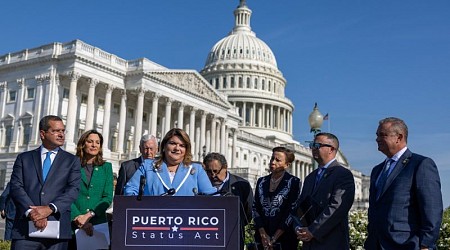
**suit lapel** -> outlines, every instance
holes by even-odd
[[[332,174],[335,168],[333,167],[338,165],[340,164],[336,161],[338,160],[334,160],[324,171],[318,183],[314,187],[314,184],[313,183],[314,189],[312,194],[314,194],[317,192],[318,188],[325,180],[326,179]],[[315,181],[316,176],[318,173],[318,169],[316,169],[314,175],[314,183]]]
[[[35,169],[40,183],[41,183],[42,186],[44,182],[43,178],[42,167],[42,161],[40,153],[41,151],[41,147],[40,147],[35,150],[34,151],[32,155]]]
[[[412,152],[408,150],[406,150],[396,163],[395,167],[389,175],[384,186],[382,191],[380,195],[380,197],[382,196],[392,183],[399,174],[408,163],[412,155]]]

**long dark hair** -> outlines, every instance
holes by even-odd
[[[96,134],[99,136],[100,140],[100,147],[99,152],[95,157],[93,163],[96,166],[100,166],[104,164],[105,160],[103,160],[103,153],[102,149],[103,141],[103,136],[98,131],[94,130],[89,130],[84,133],[83,133],[78,141],[77,145],[76,156],[80,157],[81,165],[85,166],[87,161],[85,155],[84,149],[87,138],[92,134]]]

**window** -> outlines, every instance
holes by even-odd
[[[36,98],[35,97],[35,88],[30,87],[29,86],[26,90],[27,95],[26,95],[28,100]]]
[[[241,77],[239,77],[239,88],[243,88],[243,78]]]
[[[247,154],[244,154],[244,160],[247,160]]]
[[[31,124],[26,124],[24,125],[23,136],[22,145],[26,145],[29,144],[29,143],[31,139],[31,134],[32,128]]]
[[[116,114],[120,114],[120,104],[114,103],[113,108],[113,113]]]
[[[88,99],[87,95],[83,94],[82,93],[81,100],[81,104],[87,104],[87,99]]]
[[[148,115],[145,111],[143,114],[143,122],[147,122],[147,119]]]
[[[227,87],[227,80],[225,76],[223,79],[223,88],[226,89]]]
[[[130,108],[128,110],[127,117],[130,118],[134,118],[134,109]]]
[[[254,80],[254,89],[257,89],[258,87],[258,82],[256,78]]]
[[[13,135],[13,126],[11,125],[7,126],[6,125],[5,142],[4,146],[8,147],[9,146],[10,146]]]
[[[231,77],[231,84],[230,88],[234,88],[235,86],[234,77]]]
[[[250,86],[251,82],[250,78],[247,78],[247,82],[246,86],[247,84],[246,88],[250,89]]]
[[[9,91],[8,102],[15,102],[16,100],[16,96],[17,92],[15,90],[11,90]]]
[[[98,99],[98,108],[103,109],[104,109],[105,104],[105,100],[103,99]]]
[[[63,90],[63,98],[65,99],[69,99],[69,89],[65,88]]]

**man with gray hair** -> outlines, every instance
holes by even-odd
[[[123,189],[125,185],[134,174],[141,164],[144,159],[154,159],[158,150],[158,145],[157,140],[155,136],[146,134],[142,136],[139,147],[141,156],[135,159],[129,160],[122,163],[120,168],[116,186],[115,189],[115,195],[123,195]]]

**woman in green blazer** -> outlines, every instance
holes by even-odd
[[[82,167],[81,172],[81,179],[79,195],[77,199],[71,206],[71,214],[72,224],[74,229],[78,228],[84,230],[86,234],[92,236],[93,232],[93,225],[95,225],[107,222],[106,211],[112,202],[113,192],[113,173],[111,163],[104,161],[102,157],[102,152],[103,138],[101,134],[95,130],[89,130],[81,136],[77,144],[77,150],[76,154],[80,159]],[[73,237],[69,249],[76,249],[76,241]]]

